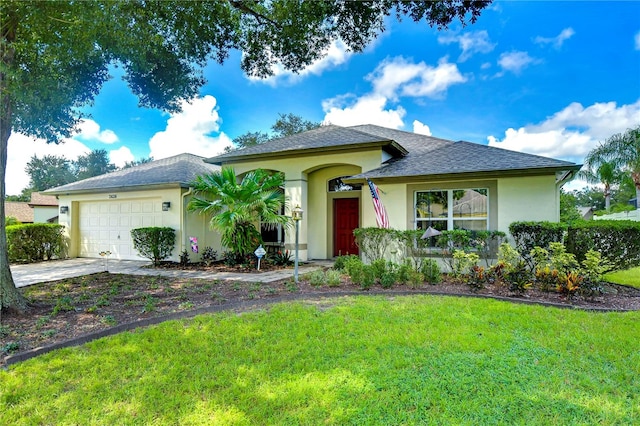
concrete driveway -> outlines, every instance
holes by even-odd
[[[225,272],[213,273],[209,271],[170,269],[161,269],[149,268],[151,261],[109,260],[106,266],[103,259],[76,258],[70,259],[42,262],[30,264],[22,264],[10,265],[16,287],[22,287],[38,283],[52,281],[97,273],[107,271],[116,274],[163,276],[186,278],[216,279],[267,283],[293,277],[293,268],[265,272],[247,273]],[[300,265],[299,274],[307,273],[325,267],[332,267],[333,261],[314,261]]]

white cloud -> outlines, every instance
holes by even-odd
[[[114,164],[118,167],[124,167],[125,163],[133,161],[135,158],[129,148],[124,146],[116,150],[111,150],[109,153],[110,162]]]
[[[326,56],[314,62],[304,69],[297,73],[287,70],[280,64],[276,64],[272,67],[273,75],[267,78],[251,77],[247,77],[252,81],[264,83],[273,86],[275,86],[282,82],[289,84],[295,83],[310,75],[322,75],[324,71],[338,66],[348,61],[352,54],[344,42],[340,40],[338,40],[331,43],[327,51]]]
[[[216,105],[216,100],[213,96],[207,95],[201,98],[194,99],[190,102],[183,101],[182,112],[171,115],[167,122],[166,129],[155,134],[149,141],[150,155],[156,160],[184,153],[190,153],[203,156],[213,156],[223,151],[225,147],[232,145],[232,141],[227,135],[220,131],[220,119]],[[215,137],[210,134],[219,133]]]
[[[596,103],[585,108],[580,103],[572,103],[560,111],[538,124],[521,127],[517,129],[510,128],[505,131],[505,136],[500,140],[492,135],[488,137],[489,145],[517,151],[580,162],[588,152],[613,134],[621,132],[640,123],[640,99],[633,104],[617,106],[616,102]]]
[[[430,129],[429,126],[417,120],[413,120],[413,132],[417,134],[423,134],[421,135],[431,136],[432,134]]]
[[[635,50],[640,50],[640,31],[637,32],[639,33],[636,33],[634,38],[635,44]]]
[[[375,93],[386,97],[392,100],[397,100],[398,96],[417,97],[440,97],[451,85],[466,82],[467,78],[460,73],[456,65],[448,62],[446,58],[442,58],[436,67],[429,66],[423,62],[413,63],[402,57],[382,61],[373,72],[365,78],[371,82]]]
[[[538,44],[548,44],[552,45],[556,49],[560,49],[565,41],[575,35],[575,31],[570,27],[563,29],[559,35],[555,37],[551,37],[547,38],[546,37],[538,36],[533,41]]]
[[[478,53],[487,53],[492,52],[496,45],[490,41],[488,33],[485,29],[480,31],[470,32],[459,35],[455,34],[445,34],[438,37],[438,42],[441,44],[446,44],[457,43],[462,51],[462,52],[458,59],[459,62],[464,62],[475,54]]]
[[[8,142],[8,153],[6,175],[6,193],[9,195],[18,195],[29,183],[29,177],[25,170],[27,164],[33,155],[41,158],[46,155],[62,156],[72,161],[77,159],[78,156],[88,154],[91,150],[81,142],[72,138],[66,139],[60,144],[47,144],[45,140],[41,139],[34,139],[19,133],[12,133]]]
[[[518,74],[525,68],[531,64],[537,63],[541,61],[534,58],[530,57],[527,52],[519,51],[514,51],[510,52],[506,52],[501,54],[499,58],[498,63],[504,72],[499,73],[498,76],[503,75],[505,71],[513,72],[514,74]]]
[[[108,129],[100,131],[100,125],[93,120],[89,119],[82,119],[78,127],[79,131],[74,137],[81,140],[101,142],[107,144],[113,144],[119,140],[117,135],[113,131]]]
[[[348,94],[339,96],[323,101],[322,105],[325,112],[324,122],[340,125],[351,125],[369,123],[395,128],[401,128],[404,124],[402,120],[406,112],[400,105],[394,108],[387,105],[391,102],[398,102],[401,97],[422,97],[435,98],[442,97],[450,86],[464,82],[468,80],[460,73],[456,65],[448,62],[446,58],[441,59],[437,66],[429,66],[423,62],[415,63],[401,57],[382,61],[372,73],[366,76],[366,80],[371,81],[373,91],[360,97]]]
[[[395,109],[384,109],[387,102],[386,97],[379,95],[371,94],[359,98],[350,106],[346,106],[345,103],[348,97],[339,97],[323,102],[323,109],[325,113],[324,123],[345,126],[350,126],[362,124],[370,124],[374,123],[381,126],[393,128],[398,128],[402,127],[403,123],[402,119],[407,112],[400,105]]]

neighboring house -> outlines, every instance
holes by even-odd
[[[16,218],[18,222],[23,223],[34,223],[34,212],[27,202],[13,202],[5,201],[5,217],[12,217]]]
[[[31,192],[31,201],[27,204],[33,209],[33,223],[58,223],[58,201],[55,196],[45,195],[38,192]]]
[[[301,259],[327,259],[337,255],[358,252],[353,240],[353,228],[377,226],[367,179],[371,179],[380,189],[380,197],[388,212],[391,227],[397,229],[426,229],[430,224],[439,230],[459,228],[508,231],[510,222],[526,220],[559,221],[559,190],[582,166],[573,163],[466,142],[457,142],[371,125],[344,127],[329,125],[306,132],[207,159],[188,154],[160,160],[45,191],[59,197],[61,213],[66,206],[69,212],[60,214],[59,222],[68,227],[71,241],[71,256],[98,257],[99,251],[110,250],[116,258],[129,259],[139,258],[131,246],[130,229],[142,226],[169,226],[177,230],[178,243],[171,259],[176,260],[181,250],[190,248],[190,237],[197,237],[200,248],[208,245],[221,252],[219,236],[208,228],[207,219],[184,210],[189,198],[188,183],[198,174],[210,172],[231,165],[239,176],[260,168],[284,173],[288,215],[297,204],[304,210],[304,219],[300,222],[299,243]],[[284,248],[294,250],[294,231],[284,234]],[[280,244],[283,232],[271,232],[272,243]],[[172,203],[168,211],[161,211],[164,202]]]
[[[310,131],[210,158],[205,161],[221,166],[233,166],[238,176],[258,168],[284,172],[286,181],[285,188],[289,210],[299,204],[304,211],[304,218],[300,223],[300,259],[326,259],[337,255],[358,252],[353,240],[353,228],[377,226],[367,179],[379,186],[381,199],[387,210],[391,227],[397,229],[426,229],[430,224],[439,230],[460,228],[508,231],[509,224],[515,221],[559,221],[559,190],[582,166],[574,163],[506,150],[468,142],[457,142],[371,125],[344,127],[329,125]],[[286,235],[285,248],[294,249],[293,236]]]
[[[170,227],[176,230],[176,247],[170,259],[178,260],[180,252],[185,249],[191,250],[190,236],[198,239],[196,244],[200,249],[209,246],[220,249],[220,235],[208,230],[208,222],[205,217],[186,213],[186,205],[190,198],[189,184],[197,175],[219,170],[217,166],[205,163],[203,158],[189,153],[176,156],[101,175],[48,190],[46,194],[57,195],[59,202],[59,223],[65,225],[70,239],[70,256],[99,258],[102,251],[111,251],[111,258],[135,260],[142,259],[134,248],[130,233],[132,229],[153,226]],[[197,260],[199,255],[191,251],[191,260]]]
[[[593,220],[594,214],[594,209],[595,208],[591,207],[578,206],[577,208],[583,220]]]

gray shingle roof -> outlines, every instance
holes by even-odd
[[[327,125],[305,132],[279,139],[272,140],[266,143],[242,149],[207,159],[206,161],[215,164],[220,164],[238,159],[258,158],[270,155],[292,154],[298,151],[306,151],[336,149],[347,149],[367,145],[373,146],[377,145],[384,146],[394,154],[401,156],[406,154],[406,150],[391,138],[370,133],[363,132],[353,128],[349,128],[332,125]]]
[[[293,154],[298,151],[315,150],[329,150],[378,144],[388,150],[390,143],[395,143],[394,147],[399,146],[403,149],[390,152],[395,154],[393,158],[379,168],[351,177],[351,179],[374,178],[395,178],[415,176],[427,176],[471,173],[546,170],[550,172],[564,170],[578,170],[581,166],[574,163],[467,142],[457,142],[374,125],[362,125],[347,127],[328,125],[317,129],[215,157],[205,160],[217,164],[238,160],[245,160],[267,155]]]
[[[419,153],[412,152],[405,158],[393,161],[379,168],[364,172],[350,179],[375,178],[392,178],[399,177],[445,175],[466,173],[499,172],[548,169],[549,171],[568,170],[577,170],[581,167],[575,163],[528,154],[467,142],[460,141],[441,145],[437,148]]]
[[[117,189],[135,189],[139,187],[146,187],[175,184],[185,187],[198,175],[210,173],[221,168],[204,162],[204,158],[196,155],[186,153],[175,156],[158,160],[79,181],[47,190],[46,194],[60,194],[72,192],[90,192],[98,190]]]

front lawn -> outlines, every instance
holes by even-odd
[[[415,295],[411,296],[341,297],[315,302],[282,303],[254,312],[228,312],[175,321],[94,341],[83,346],[56,351],[0,371],[0,424],[257,424],[515,424],[631,424],[640,417],[640,326],[640,312],[600,313],[515,304],[483,299]]]
[[[640,267],[637,267],[626,270],[612,272],[605,275],[605,280],[613,283],[630,286],[637,288],[640,288]]]

